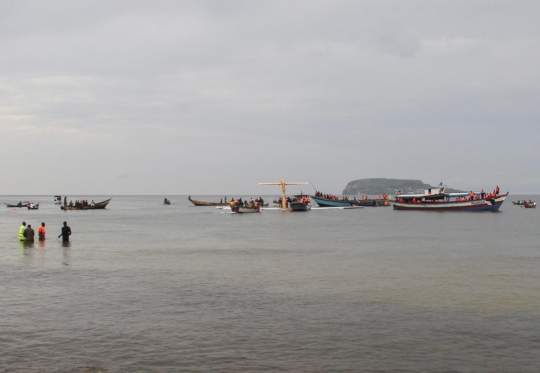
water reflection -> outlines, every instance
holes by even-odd
[[[66,266],[69,266],[71,263],[71,242],[69,241],[62,241],[63,253],[63,260],[62,264]]]
[[[19,259],[21,264],[26,265],[30,265],[33,261],[33,257],[35,253],[34,246],[34,242],[21,241],[19,242],[20,250],[20,255]]]
[[[45,245],[44,241],[39,241],[38,258],[38,266],[40,267],[44,267],[45,265],[45,253],[46,255]]]

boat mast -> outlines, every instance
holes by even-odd
[[[281,185],[282,189],[282,210],[286,210],[287,208],[286,195],[286,185],[305,185],[309,183],[307,182],[286,182],[285,179],[281,179],[281,182],[267,182],[259,183],[259,185]]]

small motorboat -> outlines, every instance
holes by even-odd
[[[168,199],[164,199],[164,205],[170,205],[171,203],[172,202]]]
[[[290,211],[296,212],[300,211],[301,212],[310,211],[311,209],[311,200],[309,196],[310,195],[306,195],[301,192],[301,193],[294,196],[294,199],[289,202],[289,207]]]
[[[530,201],[530,199],[527,203],[527,201],[523,201],[523,203],[522,207],[529,208],[536,208],[537,203],[534,201]]]
[[[39,203],[35,205],[31,204],[28,204],[27,206],[28,210],[38,210],[39,208]]]
[[[518,200],[517,202],[513,201],[511,202],[515,205],[523,205],[525,201],[523,200]]]

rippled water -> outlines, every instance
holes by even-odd
[[[5,203],[26,200],[41,202],[39,211],[5,209],[0,212],[0,372],[271,372],[288,371],[327,372],[331,371],[416,372],[537,372],[540,362],[540,257],[539,211],[513,206],[509,200],[534,196],[510,196],[499,213],[406,212],[381,207],[352,210],[317,210],[305,213],[285,213],[274,209],[257,214],[238,215],[214,208],[191,207],[185,196],[169,196],[172,206],[162,206],[163,196],[115,196],[106,211],[61,211],[50,196],[3,196]],[[18,228],[23,219],[36,227],[43,221],[47,224],[48,241],[24,246],[17,241]],[[56,238],[65,219],[74,231],[69,247]],[[199,199],[215,200],[221,197],[206,196]],[[108,198],[92,196],[95,201]]]

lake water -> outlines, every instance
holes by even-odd
[[[270,209],[259,214],[234,214],[212,207],[193,207],[184,196],[168,196],[173,205],[162,206],[163,196],[114,196],[106,210],[82,211],[61,211],[50,196],[3,196],[5,202],[28,200],[41,204],[38,211],[4,208],[0,215],[0,372],[361,372],[537,372],[540,366],[540,254],[539,211],[512,205],[511,201],[536,196],[509,196],[498,213],[436,212],[394,211],[384,207],[349,210],[314,210],[304,213],[288,213]],[[18,243],[18,228],[24,220],[36,229],[42,221],[46,223],[48,241],[26,245]],[[65,219],[74,231],[69,247],[56,238]],[[97,202],[110,196],[80,196]],[[196,196],[204,200],[219,200],[220,196]]]

